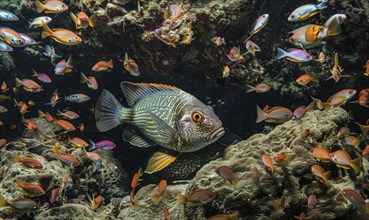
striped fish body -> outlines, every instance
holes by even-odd
[[[215,141],[224,134],[224,129],[221,122],[211,107],[204,104],[195,97],[188,93],[175,87],[159,84],[152,84],[123,82],[121,86],[130,108],[123,107],[110,92],[104,90],[98,99],[95,111],[95,116],[97,128],[101,131],[107,131],[114,127],[124,123],[130,124],[125,131],[123,135],[123,139],[138,147],[147,147],[157,145],[179,152],[192,152],[200,149]]]

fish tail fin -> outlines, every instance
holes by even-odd
[[[6,206],[7,206],[8,203],[7,202],[4,197],[0,196],[0,208]]]
[[[53,32],[49,27],[47,24],[43,23],[42,24],[43,30],[41,34],[41,38],[44,39],[52,35],[53,33]]]
[[[40,110],[38,110],[38,116],[41,118],[45,117],[45,113]]]
[[[331,177],[331,173],[332,172],[328,171],[324,173],[323,174],[323,178],[326,184],[327,183],[328,183]]]
[[[90,27],[94,28],[96,26],[97,20],[97,16],[98,15],[94,14],[89,18],[89,23]]]
[[[18,78],[16,76],[15,81],[16,87],[18,87],[22,86],[23,82]]]
[[[59,110],[57,110],[57,114],[55,114],[60,116],[61,115],[64,115],[62,114],[64,113]]]
[[[357,124],[359,127],[363,138],[365,138],[369,130],[369,126],[365,125],[362,125],[356,122],[354,123]],[[357,139],[356,137],[355,141]]]
[[[114,96],[113,94],[106,90],[103,90],[97,101],[95,111],[95,115],[96,125],[99,131],[104,132],[109,130],[125,122],[130,120],[131,116],[130,113],[130,109],[124,108]]]
[[[311,81],[317,83],[319,83],[319,79],[318,75],[317,75],[313,73],[309,73],[311,74],[307,74],[311,77]]]
[[[69,13],[71,14],[69,14],[75,24],[76,28],[76,29],[80,29],[81,27],[78,23],[78,19],[76,15],[72,12]]]
[[[72,60],[72,56],[69,56],[68,60],[67,61],[66,66],[69,68],[73,68]]]
[[[88,79],[84,73],[82,71],[80,74],[80,83],[82,84],[87,82],[88,80]]]
[[[264,120],[265,120],[266,116],[266,114],[257,104],[256,106],[257,112],[257,116],[256,123],[258,123]]]
[[[43,4],[38,0],[35,1],[36,7],[36,9],[38,13],[41,13],[45,8]]]
[[[89,139],[88,142],[89,140],[89,146],[87,150],[90,151],[94,151],[92,150],[96,149],[96,145],[93,141]]]
[[[181,206],[182,205],[187,201],[187,197],[185,195],[179,194],[177,196],[177,206]]]
[[[237,211],[235,212],[231,214],[230,213],[229,220],[237,220],[239,215],[239,212]]]
[[[248,85],[246,85],[247,89],[246,88],[246,93],[249,93],[255,91],[255,87]]]
[[[362,158],[360,157],[359,157],[355,159],[350,162],[350,165],[352,169],[353,169],[355,173],[358,173],[360,171],[362,162]]]
[[[286,56],[287,54],[287,52],[280,48],[277,48],[277,57],[275,58],[280,59]]]
[[[113,60],[111,59],[107,64],[107,65],[109,68],[113,68]]]
[[[33,75],[31,76],[36,77],[38,76],[38,73],[33,69],[32,68]]]
[[[320,10],[327,8],[328,6],[327,7],[328,0],[324,0],[319,4],[315,6]]]
[[[152,201],[155,205],[158,205],[160,201],[160,195],[159,194],[155,194],[155,195],[151,197]]]
[[[330,110],[332,107],[333,106],[329,103],[325,102],[321,102],[321,104],[323,107],[324,111],[326,111],[326,112]]]
[[[238,182],[238,178],[235,176],[233,180],[233,186],[235,190],[237,187]]]
[[[32,21],[27,21],[29,22],[29,26],[28,29],[31,29],[32,27]]]

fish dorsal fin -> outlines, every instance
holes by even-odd
[[[127,102],[130,107],[132,107],[136,101],[137,100],[145,95],[161,91],[180,91],[182,90],[178,88],[173,86],[163,84],[149,83],[134,83],[126,81],[121,82],[121,86],[123,93],[126,98]]]

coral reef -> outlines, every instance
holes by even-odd
[[[204,219],[218,213],[230,213],[239,210],[241,219],[291,219],[303,212],[311,219],[334,219],[345,215],[350,209],[351,205],[342,194],[343,189],[359,187],[353,181],[367,178],[367,174],[362,172],[356,177],[348,171],[339,170],[332,164],[325,165],[326,170],[331,170],[333,174],[329,184],[324,184],[315,179],[310,170],[311,166],[318,163],[308,150],[319,145],[331,151],[338,150],[335,135],[339,127],[345,125],[349,119],[348,114],[342,109],[335,109],[328,112],[320,111],[310,112],[299,121],[290,121],[278,126],[268,134],[257,134],[244,141],[228,147],[223,157],[212,161],[202,167],[188,184],[176,186],[169,185],[167,191],[159,206],[152,205],[150,198],[158,188],[152,185],[144,187],[137,192],[136,197],[139,201],[139,208],[134,208],[129,205],[129,197],[125,198],[121,204],[121,217],[135,217],[143,219],[147,216],[160,218],[163,208],[167,206],[172,216],[184,216],[183,211],[187,219]],[[184,192],[188,194],[198,189],[208,189],[216,194],[216,198],[204,206],[178,208],[175,203],[173,194]],[[282,151],[286,151],[291,159],[286,166],[277,166],[273,176],[262,163],[261,154],[268,154],[273,158]],[[229,166],[238,178],[237,189],[215,173],[215,169],[221,166]],[[307,206],[307,199],[313,192],[318,200],[317,207],[310,210]],[[254,166],[260,171],[261,175],[259,182],[255,183],[252,178]],[[301,136],[301,132],[308,128],[311,132],[311,142]],[[276,209],[283,194],[285,198],[285,203],[280,209]],[[365,159],[364,170],[369,165]]]

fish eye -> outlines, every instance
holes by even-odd
[[[295,15],[291,15],[291,18],[295,18]]]
[[[353,94],[354,92],[355,91],[351,90],[350,89],[349,94]]]
[[[263,19],[264,18],[267,16],[263,15]]]
[[[342,18],[342,16],[339,16],[338,19],[341,20]]]
[[[196,123],[202,123],[204,121],[205,117],[199,112],[196,111],[192,113],[192,120]]]
[[[75,37],[75,40],[78,40],[78,37]]]
[[[310,59],[311,58],[310,55],[306,55],[306,58]]]

